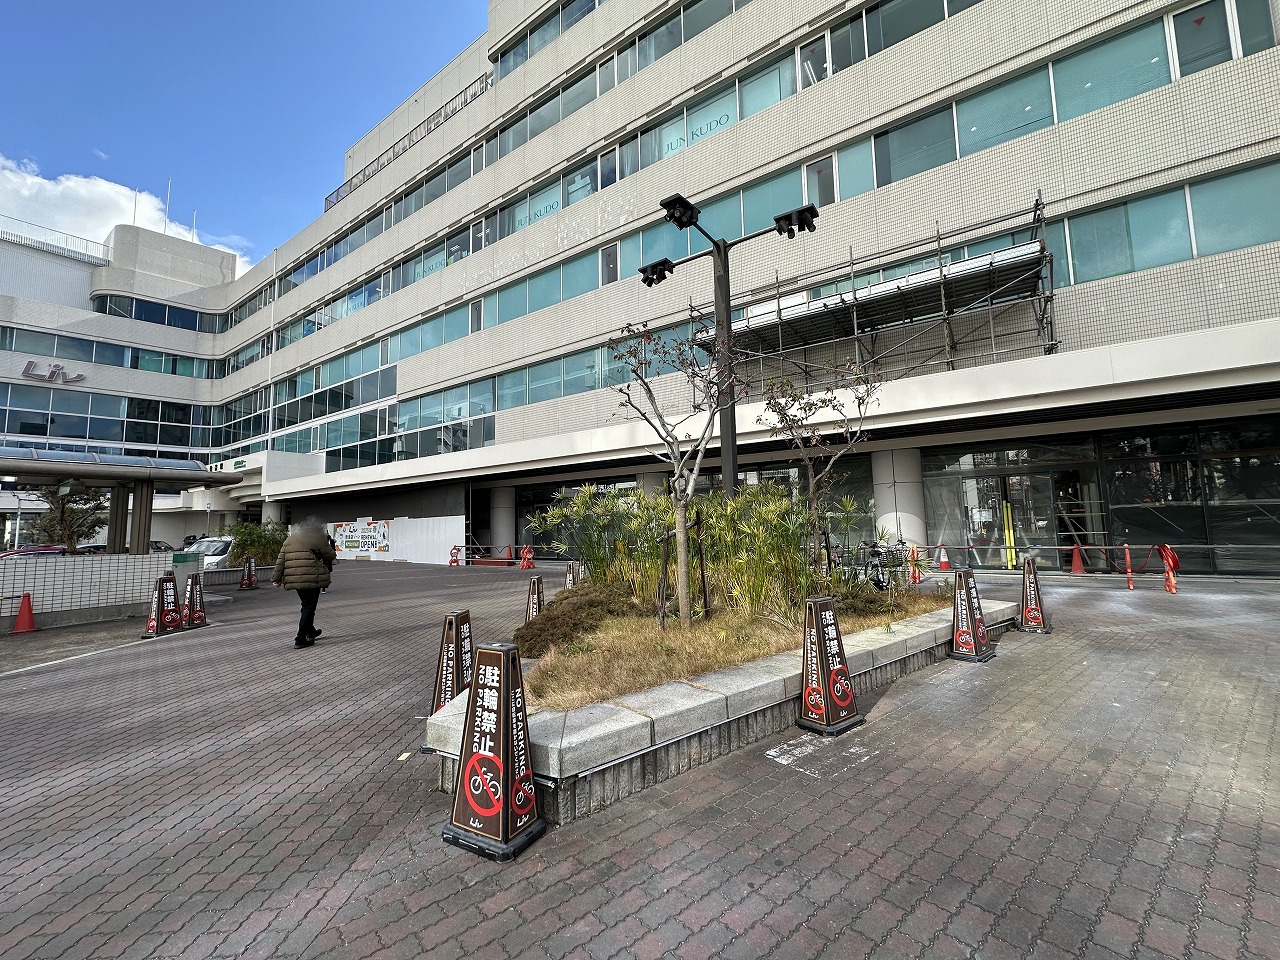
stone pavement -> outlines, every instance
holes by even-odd
[[[440,841],[448,799],[424,787],[435,759],[418,753],[443,614],[469,605],[478,638],[507,639],[522,615],[527,573],[349,562],[319,606],[324,635],[314,649],[291,649],[296,598],[270,590],[236,593],[211,611],[212,627],[13,673],[8,655],[34,635],[0,640],[0,957],[614,958],[805,957],[1280,958],[1280,807],[1275,752],[1280,700],[1277,583],[1182,578],[1176,597],[1146,577],[1132,594],[1112,579],[1044,577],[1053,635],[1006,634],[989,664],[942,663],[859,700],[868,724],[832,740],[790,730],[546,835],[512,864],[496,865]],[[1017,580],[979,575],[984,595],[1015,599]]]

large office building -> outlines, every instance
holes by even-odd
[[[656,435],[619,406],[620,367],[608,344],[629,322],[700,338],[713,318],[713,259],[704,233],[667,222],[660,201],[679,193],[697,206],[707,235],[729,241],[766,231],[728,254],[735,368],[744,385],[736,410],[738,471],[744,483],[796,477],[794,457],[760,421],[763,386],[780,373],[821,387],[824,363],[850,358],[879,379],[862,446],[847,458],[837,488],[867,508],[844,525],[963,552],[951,561],[1006,567],[1015,549],[1040,548],[1043,564],[1069,563],[1076,545],[1091,569],[1106,569],[1105,544],[1175,544],[1186,572],[1280,573],[1280,54],[1273,1],[1031,3],[1026,0],[565,0],[489,0],[489,30],[347,152],[344,177],[312,224],[238,278],[230,254],[123,225],[100,245],[0,232],[0,383],[6,447],[196,459],[244,475],[225,492],[184,494],[156,514],[182,515],[198,531],[210,516],[445,521],[474,544],[526,543],[525,521],[560,489],[588,482],[663,487]],[[813,204],[817,230],[773,233],[776,216]],[[638,269],[667,258],[677,266],[664,282],[646,286]],[[672,376],[661,393],[673,411],[694,401]],[[708,456],[709,482],[718,482],[720,439]]]

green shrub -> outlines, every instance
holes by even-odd
[[[228,564],[232,566],[241,566],[246,558],[252,557],[261,567],[274,565],[288,533],[287,527],[275,521],[269,520],[261,524],[244,522],[235,524],[224,532],[234,537],[229,553]]]

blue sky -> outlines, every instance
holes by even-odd
[[[172,178],[168,231],[185,236],[195,218],[201,241],[227,247],[255,263],[322,213],[324,197],[343,182],[345,151],[485,30],[487,0],[378,0],[368,3],[317,0],[222,0],[218,3],[166,0],[1,0],[0,5],[0,214],[101,242],[114,222],[132,222],[135,189],[139,190],[139,224],[162,230],[167,185]]]

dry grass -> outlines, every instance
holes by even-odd
[[[752,620],[741,614],[723,613],[709,621],[699,622],[688,632],[669,622],[667,631],[659,631],[653,617],[611,618],[586,637],[569,643],[552,645],[524,679],[530,707],[565,710],[608,700],[654,686],[753,661],[772,654],[799,649],[802,641],[799,627],[772,620]],[[839,616],[842,633],[847,635],[949,606],[950,596],[930,593],[903,595],[894,615]]]

